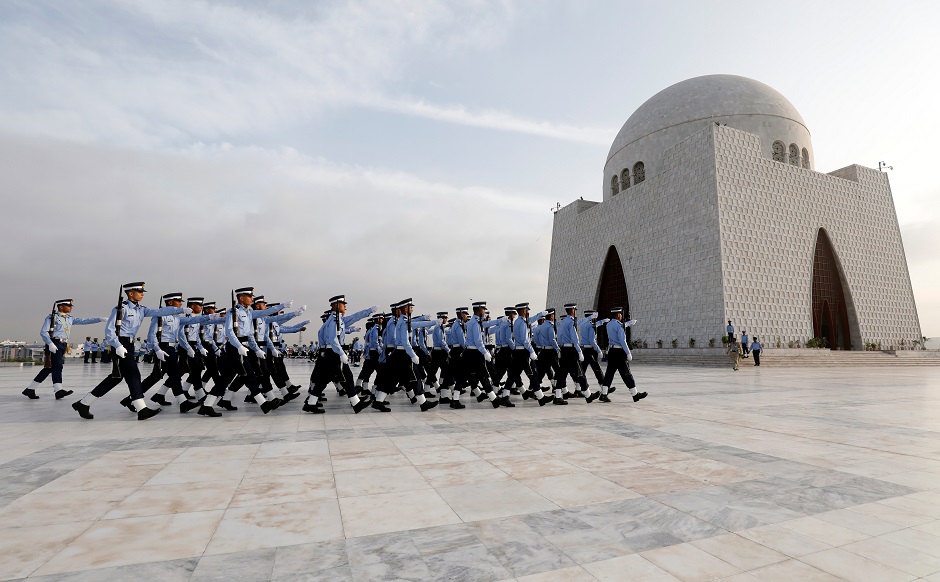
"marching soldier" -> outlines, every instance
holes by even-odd
[[[81,399],[72,404],[72,408],[84,419],[94,419],[89,406],[98,398],[102,397],[123,380],[127,383],[130,393],[131,403],[138,416],[138,420],[145,420],[159,413],[160,409],[147,408],[141,383],[141,377],[134,355],[135,340],[137,332],[145,317],[159,317],[184,313],[185,309],[181,307],[166,306],[160,309],[151,309],[139,304],[145,293],[145,282],[136,282],[123,285],[122,289],[126,297],[112,311],[105,328],[105,343],[113,348],[118,359],[117,364],[118,374],[113,373],[104,379],[90,392]]]
[[[626,337],[625,328],[636,324],[636,320],[631,320],[623,323],[623,308],[618,307],[611,310],[612,318],[606,325],[609,341],[607,370],[601,390],[600,402],[611,402],[608,395],[611,391],[611,384],[616,372],[620,374],[635,402],[647,397],[647,392],[637,392],[636,384],[629,367],[629,361],[633,360]]]
[[[206,395],[203,386],[202,375],[205,360],[208,356],[208,351],[202,344],[201,340],[203,321],[206,327],[214,328],[214,324],[209,323],[215,319],[222,319],[212,314],[205,313],[205,320],[192,320],[180,326],[178,334],[178,346],[187,346],[191,349],[187,350],[187,366],[189,373],[182,385],[184,392],[200,401],[204,399]],[[191,297],[186,300],[187,305],[195,315],[201,315],[205,309],[205,302],[204,297]]]
[[[436,314],[437,322],[432,331],[432,346],[426,383],[429,391],[437,387],[440,404],[449,404],[451,400],[448,395],[453,384],[453,380],[448,362],[449,348],[446,339],[446,326],[448,319],[448,312],[443,311]],[[439,383],[437,376],[440,370],[440,378]]]
[[[559,363],[560,373],[557,380],[556,390],[565,391],[568,375],[581,388],[575,395],[584,397],[587,404],[597,399],[600,394],[599,390],[592,393],[589,389],[587,381],[582,371],[581,364],[585,360],[581,347],[581,340],[578,334],[578,328],[576,323],[577,303],[569,303],[564,306],[566,314],[562,319],[558,327],[558,343],[560,347],[560,354]]]
[[[286,313],[281,312],[267,318],[269,331],[267,345],[270,377],[284,402],[290,402],[299,396],[300,387],[292,384],[284,363],[286,345],[283,341],[282,334],[293,333],[305,330],[305,326],[309,320],[290,326],[282,326],[281,324],[305,312],[307,305],[303,305],[301,309]]]
[[[414,349],[412,335],[415,328],[428,327],[436,323],[416,318],[412,320],[413,304],[411,297],[396,304],[395,308],[399,310],[399,316],[396,321],[395,334],[395,351],[392,355],[389,363],[392,368],[395,385],[404,385],[406,393],[412,404],[418,404],[423,412],[436,407],[438,402],[428,400],[421,385],[416,370],[420,363],[420,359]]]
[[[582,373],[586,374],[587,366],[591,367],[599,385],[603,385],[603,374],[598,361],[601,350],[597,342],[597,338],[596,329],[607,323],[610,319],[604,319],[597,322],[598,312],[588,310],[584,312],[584,317],[578,320],[578,328],[580,333],[581,349],[585,359],[581,362]]]
[[[201,326],[199,334],[201,345],[204,351],[203,358],[204,368],[204,372],[200,378],[201,383],[205,386],[206,382],[212,379],[214,385],[218,385],[220,381],[219,361],[218,359],[220,350],[219,345],[215,342],[218,327],[222,326],[224,330],[224,313],[217,313],[217,309],[216,302],[207,302],[203,304],[203,313],[210,315],[218,315],[220,323],[208,323]]]
[[[495,334],[495,346],[493,382],[498,386],[501,382],[503,377],[508,371],[512,360],[512,356],[515,346],[512,331],[513,323],[517,315],[516,307],[504,307],[504,317],[498,319]],[[507,381],[501,393],[505,397],[509,396],[512,385]]]
[[[552,377],[560,355],[560,348],[556,339],[555,318],[555,308],[545,309],[545,320],[533,330],[533,342],[539,348],[535,386],[541,389],[542,379],[547,376]],[[562,397],[562,392],[557,386],[552,378],[554,393],[553,405],[567,405],[567,401]]]
[[[517,316],[512,319],[512,332],[513,346],[512,357],[506,379],[506,385],[511,386],[521,382],[521,378],[523,374],[528,378],[530,386],[522,395],[524,400],[535,397],[541,406],[553,401],[553,397],[544,394],[531,369],[531,362],[539,360],[532,343],[532,333],[530,322],[538,320],[543,314],[542,312],[529,317],[529,303],[525,302],[516,305],[514,309]]]
[[[465,359],[465,373],[467,377],[475,377],[483,386],[483,390],[477,397],[478,402],[489,399],[494,409],[500,406],[515,407],[508,397],[504,399],[498,397],[490,380],[490,376],[486,364],[492,361],[492,356],[486,348],[484,337],[487,328],[494,326],[496,322],[484,322],[486,307],[486,302],[480,301],[472,304],[474,315],[466,322],[466,348],[463,355]]]
[[[381,350],[380,334],[383,327],[383,314],[375,314],[369,318],[366,324],[364,355],[364,362],[356,382],[358,389],[369,392],[369,381],[373,373],[376,372],[379,361]],[[370,391],[374,396],[375,392],[374,388]]]
[[[39,399],[36,390],[43,381],[51,374],[55,399],[59,400],[74,392],[63,388],[63,379],[62,374],[64,357],[67,349],[72,325],[87,325],[103,322],[104,318],[76,318],[70,315],[73,307],[73,299],[61,299],[54,302],[53,313],[47,315],[40,330],[40,335],[46,346],[48,366],[44,366],[31,383],[22,393],[30,399]]]

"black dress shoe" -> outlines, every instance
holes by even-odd
[[[648,396],[646,392],[639,392],[635,395],[633,395],[633,399],[635,403],[642,399]]]
[[[553,404],[556,405],[566,405],[569,403],[563,398],[557,398],[557,397],[553,399]]]
[[[72,404],[72,408],[79,413],[80,416],[85,419],[90,420],[94,418],[90,411],[90,406],[86,405],[80,401],[76,401],[76,402]]]
[[[371,405],[371,399],[361,399],[357,404],[353,405],[353,409],[356,414],[360,413],[363,410]]]
[[[585,396],[586,403],[590,403],[597,399],[600,395],[600,394],[599,390],[590,395],[586,397]]]
[[[524,401],[535,397],[534,392],[530,390],[525,390],[521,395]]]
[[[28,388],[21,393],[26,396],[30,399],[38,399],[40,398],[36,393],[34,389]]]
[[[172,403],[166,399],[164,395],[160,394],[156,394],[150,398],[151,401],[164,406],[170,406]]]
[[[545,405],[553,402],[553,397],[549,395],[545,395],[540,399],[538,401],[540,406],[545,406]]]
[[[203,416],[212,417],[220,417],[223,415],[216,411],[215,411],[213,407],[209,406],[201,405],[197,413],[198,414]]]
[[[137,414],[137,411],[132,404],[130,396],[126,396],[128,397],[123,398],[120,402],[121,405],[127,408],[133,413]]]
[[[55,392],[55,398],[56,400],[60,400],[67,396],[71,395],[74,392],[71,390],[62,389]]]
[[[327,402],[328,400],[328,398],[322,395],[318,397],[318,402]]]
[[[268,413],[277,408],[276,401],[265,401],[259,406],[264,414],[268,414]]]
[[[438,401],[433,401],[427,400],[419,406],[422,412],[430,410],[438,406]]]
[[[162,409],[153,409],[148,407],[144,407],[144,408],[137,412],[137,419],[140,421],[146,420],[153,417],[162,412]]]
[[[513,404],[508,396],[507,396],[500,398],[500,405],[506,407],[515,407],[515,405]]]
[[[417,403],[417,399],[416,397],[412,397],[411,396],[410,401],[412,404],[416,404]]]
[[[476,397],[478,403],[481,403],[488,398],[487,393],[483,392],[481,392],[481,394]]]
[[[458,400],[452,400],[449,405],[451,409],[463,409],[467,407]]]
[[[577,390],[573,393],[572,397],[579,398],[583,398],[585,397],[582,391],[581,390]]]
[[[219,407],[228,411],[236,411],[239,409],[230,402],[230,401],[222,399],[218,403]]]
[[[200,407],[200,404],[197,402],[186,400],[180,404],[180,413],[187,413],[195,409]]]
[[[599,398],[599,401],[605,403],[610,403],[612,402],[608,395],[601,394]]]
[[[567,392],[566,391],[562,393],[562,398],[565,400],[567,400],[572,396]]]
[[[342,389],[337,391],[338,396],[346,396],[346,393],[345,389]]]
[[[438,402],[441,404],[448,404],[452,402],[450,398],[445,396],[442,396],[438,398]]]
[[[299,393],[299,392],[301,388],[299,385],[292,385],[287,388],[289,393]]]
[[[284,398],[283,403],[287,403],[292,401],[300,396],[299,392],[288,392],[288,393]]]
[[[255,402],[251,394],[249,393],[250,394],[246,395],[245,399],[243,402],[247,404],[253,403]]]
[[[499,398],[497,398],[491,401],[493,408],[497,408],[502,404]]]
[[[386,402],[381,402],[375,401],[371,403],[371,408],[372,408],[380,412],[390,412],[391,410],[389,406]]]
[[[615,392],[616,391],[616,387],[615,386],[611,386],[608,391],[608,394],[611,394]]]
[[[312,405],[308,402],[305,402],[302,408],[303,411],[314,414],[324,414],[326,410],[316,405]]]
[[[519,389],[515,388],[511,388],[510,390],[510,394],[513,395],[519,396],[521,394]]]

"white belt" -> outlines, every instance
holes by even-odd
[[[458,344],[451,344],[450,347],[455,348],[462,348],[465,347]]]
[[[434,347],[433,350],[438,351],[446,351],[446,348],[438,347]]]
[[[405,350],[406,348],[402,346],[396,346],[395,349],[398,350]]]
[[[623,347],[619,345],[614,345],[609,347],[611,348],[609,349],[623,349]]]
[[[561,344],[561,347],[575,347],[575,345],[571,343],[564,343],[566,344]]]
[[[513,347],[509,344],[501,344],[496,346],[499,348],[504,348]]]
[[[514,348],[516,349],[514,350],[524,350],[528,351],[526,347],[524,346],[518,346]]]

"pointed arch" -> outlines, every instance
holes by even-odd
[[[602,269],[596,297],[597,310],[601,319],[610,317],[610,308],[623,307],[625,319],[630,312],[629,307],[629,298],[621,261],[616,248],[612,245],[608,249]],[[630,339],[630,328],[627,328],[627,339]]]
[[[854,307],[843,270],[825,229],[820,228],[817,234],[814,252],[812,279],[812,316],[814,337],[826,339],[830,348],[846,350],[861,349],[861,338]]]

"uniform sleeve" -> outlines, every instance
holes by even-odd
[[[239,347],[243,347],[234,331],[233,319],[235,315],[235,310],[226,313],[225,324],[224,322],[225,330],[225,335],[228,343],[237,348]]]
[[[343,319],[344,324],[348,326],[372,314],[373,312],[372,308],[368,308],[349,315],[344,316]]]
[[[52,339],[49,335],[48,330],[50,323],[51,315],[48,315],[44,318],[42,326],[40,330],[40,335],[43,341],[46,345],[53,344]]]
[[[281,326],[279,331],[283,334],[299,332],[305,325],[309,323],[309,319],[299,323],[295,325],[289,326]]]
[[[143,313],[143,317],[155,317],[175,315],[180,315],[184,313],[184,308],[180,307],[173,307],[167,306],[157,309],[141,306]]]
[[[116,348],[121,345],[120,343],[115,330],[115,323],[117,312],[117,307],[112,308],[112,312],[108,319],[105,328],[105,333],[104,342],[109,345]],[[89,351],[86,347],[86,351]]]
[[[272,315],[267,318],[268,322],[282,323],[294,318],[301,314],[301,310],[296,310],[294,311],[277,315]]]
[[[407,321],[402,321],[396,328],[397,335],[396,336],[396,344],[404,347],[406,353],[411,358],[416,356],[412,345],[407,336]]]
[[[77,325],[83,325],[96,324],[105,321],[105,319],[96,317],[94,318],[73,318],[72,324]]]
[[[252,310],[252,318],[255,319],[259,317],[277,314],[277,312],[282,310],[285,306],[282,304],[277,304],[273,306],[270,306],[263,310]]]
[[[155,317],[151,319],[151,320],[147,338],[151,345],[158,348],[158,343],[156,333],[158,319]]]

